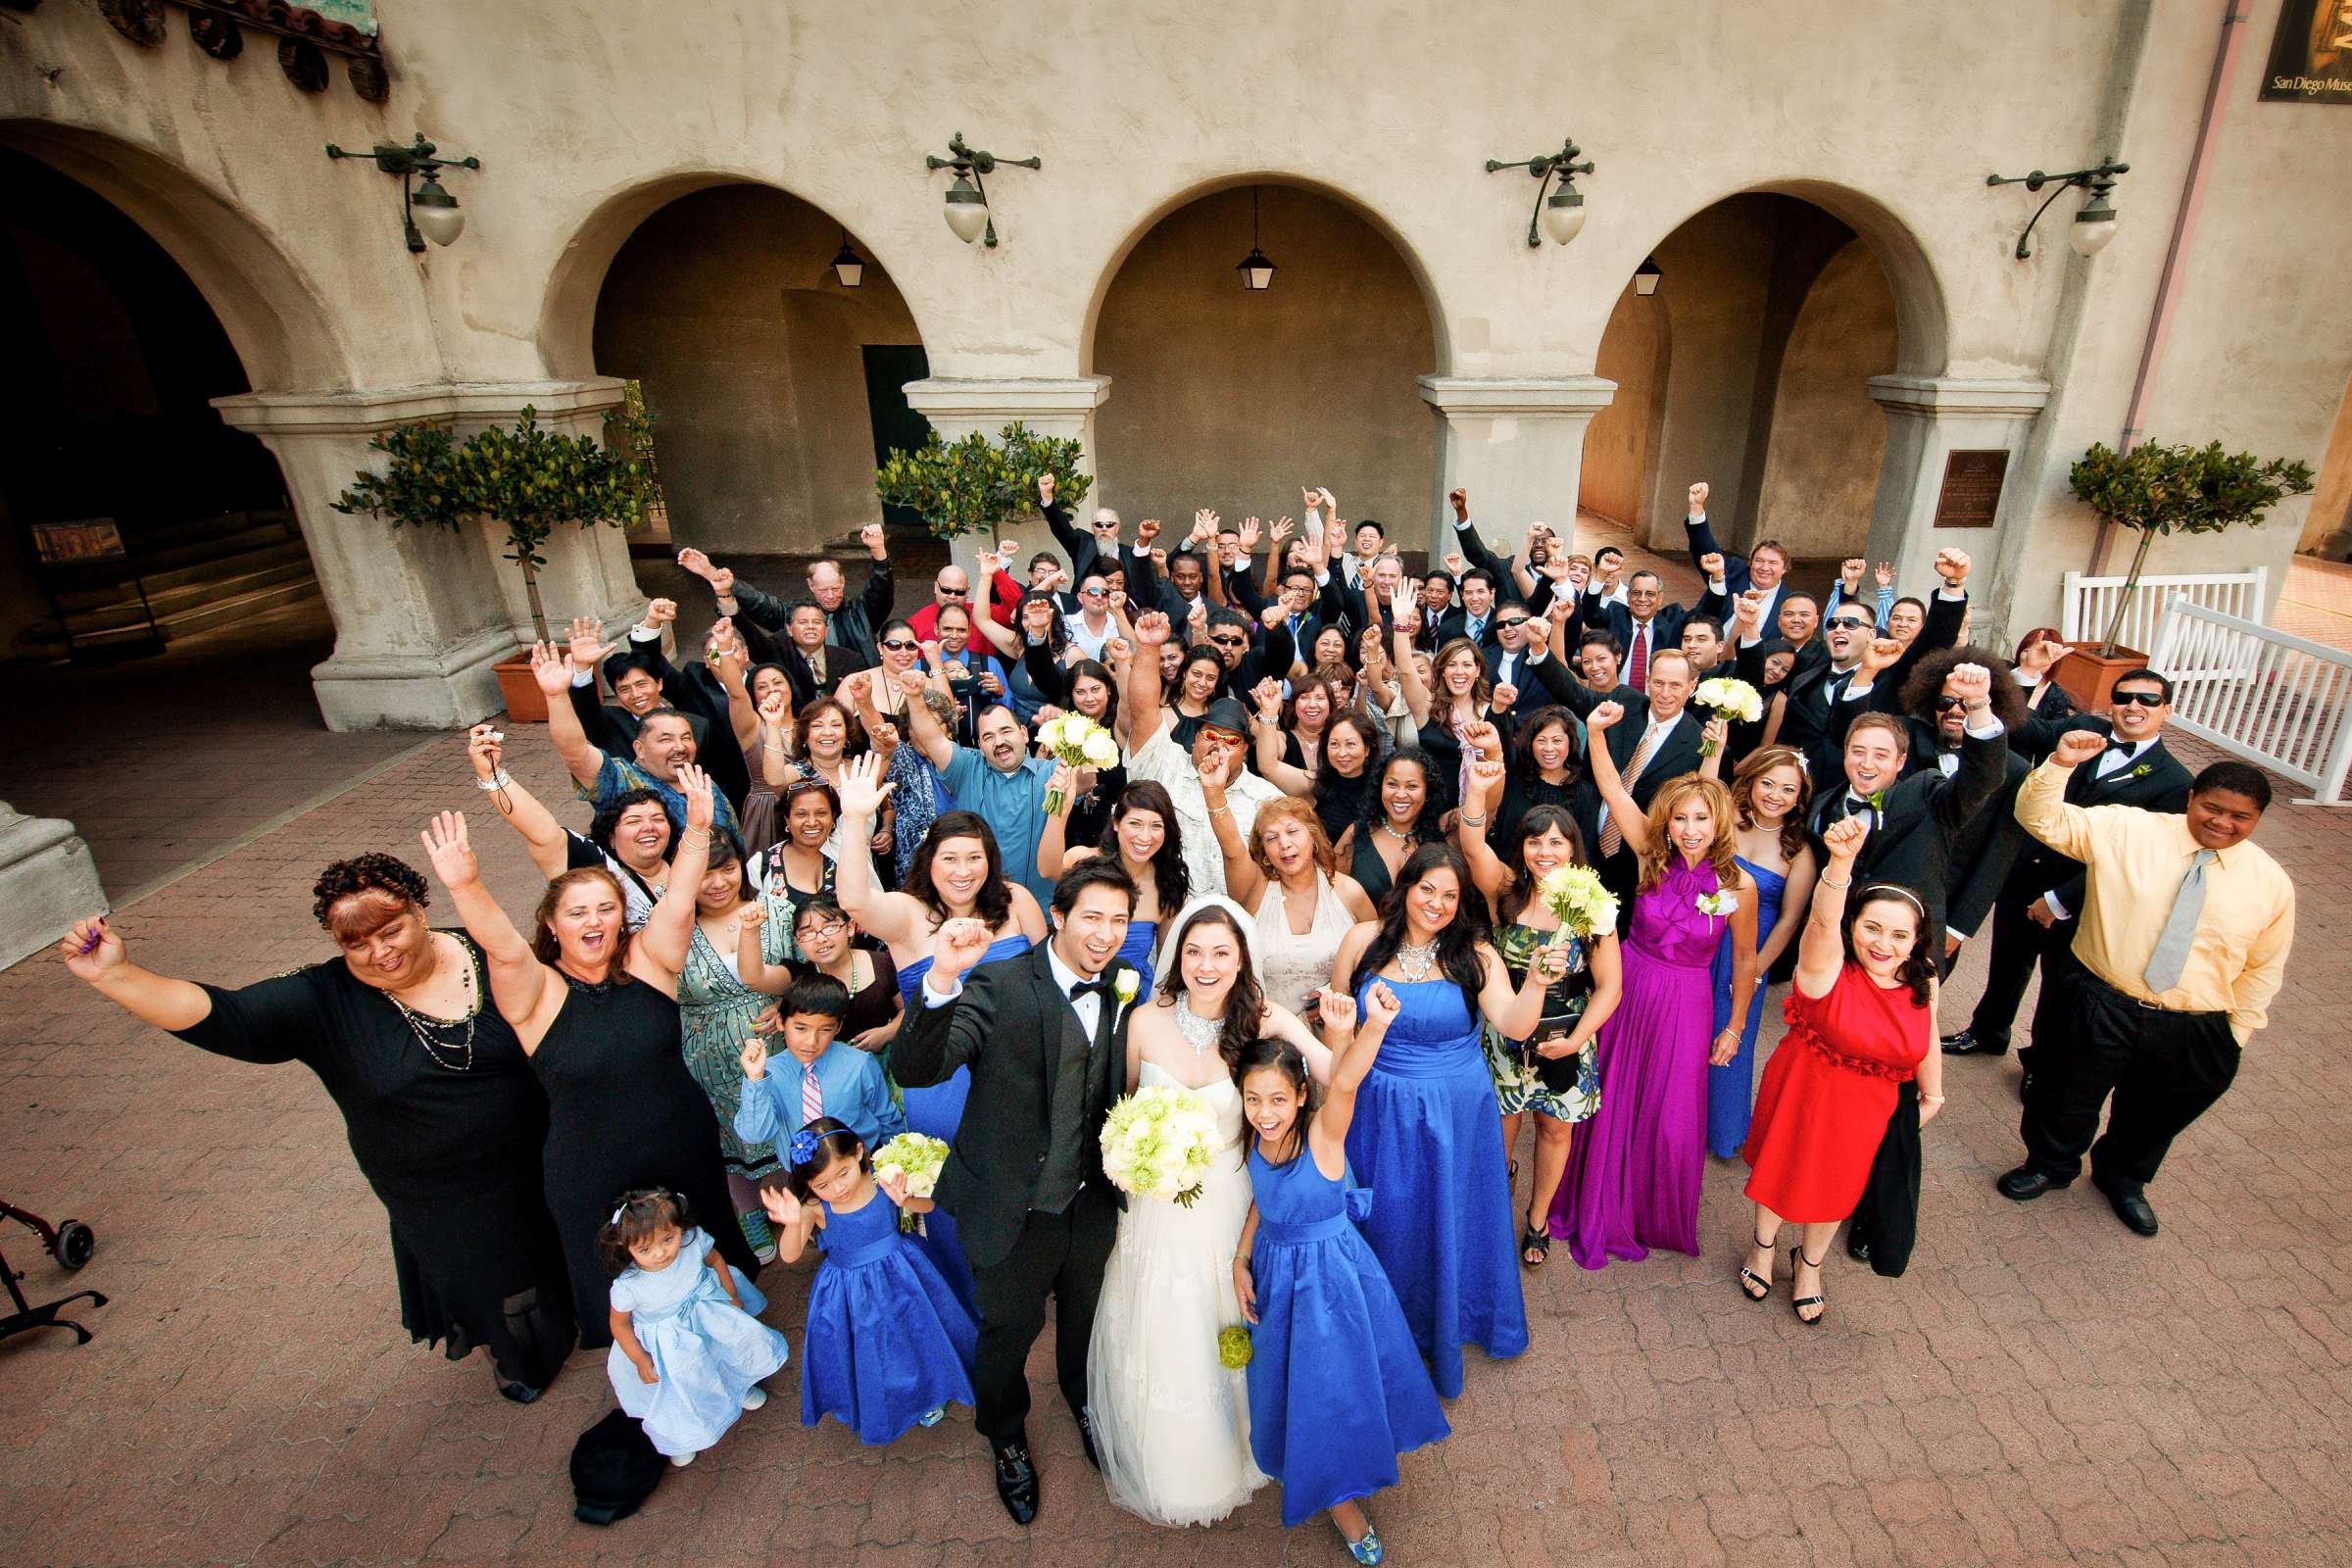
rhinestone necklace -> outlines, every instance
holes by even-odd
[[[1396,951],[1395,960],[1402,977],[1409,982],[1419,982],[1427,979],[1435,967],[1438,944],[1434,941],[1426,944],[1399,944]]]
[[[1185,998],[1180,997],[1177,1002],[1175,1019],[1180,1035],[1191,1048],[1196,1057],[1200,1057],[1218,1042],[1223,1029],[1223,1020],[1219,1018],[1203,1018],[1194,1013]]]

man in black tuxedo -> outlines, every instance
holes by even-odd
[[[1483,654],[1492,653],[1500,645],[1495,623],[1498,580],[1486,566],[1473,566],[1462,575],[1457,586],[1461,605],[1445,615],[1438,625],[1435,640],[1439,648],[1457,638],[1465,638],[1477,645]]]
[[[1698,769],[1704,718],[1686,708],[1696,682],[1690,659],[1677,648],[1662,649],[1650,664],[1646,694],[1623,685],[1604,695],[1574,682],[1558,693],[1560,702],[1588,723],[1588,744],[1606,744],[1628,794],[1645,809],[1666,781]],[[1588,773],[1576,786],[1568,805],[1602,880],[1620,898],[1620,929],[1629,926],[1639,872],[1637,858],[1611,823],[1598,791]]]
[[[1531,615],[1525,606],[1514,600],[1501,603],[1495,611],[1497,645],[1486,655],[1487,669],[1497,707],[1518,720],[1545,706],[1565,703],[1570,690],[1579,684],[1560,660],[1549,655],[1550,620],[1541,615]]]
[[[1787,548],[1774,538],[1756,541],[1747,557],[1726,552],[1712,531],[1706,506],[1711,487],[1704,480],[1689,486],[1686,524],[1687,545],[1693,565],[1699,570],[1703,584],[1723,602],[1750,592],[1758,596],[1758,626],[1775,625],[1782,596],[1790,588],[1786,579],[1789,562]],[[1725,612],[1725,605],[1701,603],[1701,608],[1719,614]],[[1719,578],[1723,586],[1717,592],[1713,586]]]
[[[1827,859],[1819,835],[1830,824],[1853,813],[1869,816],[1872,829],[1854,867],[1861,880],[1894,882],[1918,894],[1929,914],[1922,937],[1931,953],[1941,952],[1955,847],[1971,817],[2002,783],[2008,736],[1990,704],[1990,672],[1981,665],[1961,663],[1947,677],[1962,705],[1964,735],[1956,770],[1948,778],[1938,768],[1900,778],[1909,739],[1901,719],[1886,713],[1867,710],[1855,716],[1845,734],[1842,774],[1826,777],[1809,823],[1817,856]]]
[[[2032,1028],[2033,1048],[2019,1052],[2021,1063],[2033,1071],[2032,1057],[2064,1034],[2065,992],[2074,964],[2072,946],[2085,896],[2086,873],[2082,864],[2029,837],[2003,881],[1996,901],[1986,982],[1968,1026],[1940,1041],[1945,1054],[2004,1054],[2026,986],[2039,968],[2042,986]],[[2101,734],[2109,748],[2097,761],[2072,770],[2064,797],[2073,806],[2123,805],[2165,813],[2184,813],[2192,777],[2166,747],[2160,734],[2171,712],[2172,681],[2144,667],[2127,672],[2116,681],[2108,718],[2069,713],[2060,725],[2021,724],[2018,741],[2039,755],[2055,744],[2057,734],[2076,729]]]
[[[943,1083],[960,1066],[972,1069],[965,1115],[938,1182],[936,1201],[957,1220],[959,1241],[974,1273],[981,1324],[974,1377],[978,1428],[993,1447],[998,1494],[1015,1522],[1026,1526],[1038,1511],[1039,1482],[1024,1426],[1031,1402],[1024,1363],[1045,1323],[1047,1297],[1054,1298],[1057,1382],[1078,1422],[1088,1459],[1096,1459],[1086,1409],[1088,1348],[1122,1198],[1102,1173],[1099,1136],[1109,1109],[1124,1088],[1127,1027],[1138,975],[1116,956],[1133,913],[1136,886],[1112,858],[1096,857],[1068,869],[1054,886],[1050,943],[965,974],[990,944],[990,929],[978,918],[950,919],[939,929],[934,963],[888,1051],[900,1084],[913,1089]]]
[[[2013,813],[2016,792],[2033,764],[2017,744],[2029,713],[2009,662],[1984,647],[1966,646],[1938,651],[1920,662],[1902,688],[1901,705],[1909,742],[1900,777],[1933,771],[1948,779],[1957,776],[1966,743],[1965,697],[1951,673],[1962,664],[1980,665],[1990,671],[1989,696],[1993,713],[2011,739],[2003,778],[1986,801],[1968,819],[1953,842],[1954,880],[1948,894],[1944,945],[1937,956],[1939,973],[1947,978],[1960,946],[1982,928],[2017,857],[2029,839]]]
[[[1079,584],[1091,571],[1124,566],[1119,547],[1120,521],[1116,511],[1101,507],[1094,513],[1089,535],[1078,532],[1066,510],[1055,504],[1054,475],[1048,471],[1038,476],[1040,510],[1054,535],[1070,557],[1070,581]]]

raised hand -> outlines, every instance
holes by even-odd
[[[883,559],[886,551],[886,537],[882,525],[878,522],[865,524],[859,531],[859,542],[876,559]]]
[[[498,771],[503,753],[503,733],[487,723],[473,725],[468,733],[467,747],[469,759],[478,777],[489,780]]]
[[[709,775],[692,762],[682,762],[678,764],[676,785],[687,801],[686,825],[689,831],[709,831],[714,818],[715,810],[714,789]]]
[[[908,1199],[906,1175],[903,1171],[892,1174],[877,1174],[876,1185],[895,1206],[903,1207]]]
[[[1386,1029],[1401,1012],[1401,1003],[1387,982],[1375,979],[1366,991],[1364,1016],[1366,1025]]]
[[[763,906],[756,901],[748,901],[739,907],[738,913],[739,931],[756,934],[763,924],[766,917],[766,911]]]
[[[1531,657],[1539,657],[1547,652],[1551,634],[1552,620],[1547,616],[1530,616],[1521,627],[1524,646]]]
[[[1346,992],[1326,987],[1318,991],[1316,1006],[1322,1027],[1328,1032],[1344,1034],[1352,1032],[1356,1024],[1358,1008],[1354,999]]]
[[[1699,568],[1704,578],[1710,582],[1723,578],[1725,571],[1725,557],[1719,552],[1709,552],[1700,558]]]
[[[453,892],[479,882],[478,864],[469,844],[463,812],[442,811],[436,814],[419,836],[436,876]]]
[[[877,814],[884,801],[895,788],[895,782],[880,782],[883,766],[881,760],[869,754],[845,761],[842,768],[839,795],[842,816],[869,820]]]
[[[1116,672],[1124,670],[1134,651],[1125,639],[1113,637],[1104,643],[1105,662]]]
[[[803,1212],[803,1204],[789,1189],[762,1187],[759,1189],[761,1205],[772,1222],[780,1228],[789,1229],[799,1226]]]
[[[975,559],[976,574],[981,584],[985,584],[993,580],[1004,559],[995,547],[977,554]]]
[[[1205,600],[1195,604],[1188,617],[1188,634],[1192,644],[1206,642],[1208,613]]]
[[[551,699],[566,699],[572,676],[569,659],[552,644],[535,642],[529,656],[534,681],[541,693]]]
[[[1261,521],[1253,515],[1245,518],[1238,532],[1238,551],[1245,556],[1253,554],[1261,537]]]
[[[985,921],[971,917],[956,917],[944,922],[935,936],[933,973],[951,979],[959,978],[975,964],[991,943],[990,928]]]
[[[1844,592],[1850,596],[1858,591],[1867,564],[1863,558],[1848,558],[1841,562],[1839,569],[1839,580]]]
[[[1711,492],[1709,484],[1703,480],[1689,485],[1687,495],[1688,514],[1692,517],[1704,516],[1706,503]]]
[[[1709,755],[1721,751],[1728,741],[1729,722],[1719,711],[1708,719],[1702,731],[1703,751]]]
[[[713,569],[707,554],[698,548],[688,547],[677,552],[676,560],[681,568],[696,576],[709,580]]]
[[[2094,731],[2076,729],[2061,733],[2054,748],[2051,760],[2063,767],[2072,768],[2093,760],[2106,750],[2106,738]]]
[[[1261,623],[1268,629],[1272,629],[1282,624],[1289,612],[1287,607],[1279,598],[1267,603],[1260,612]]]
[[[1586,722],[1588,730],[1592,732],[1604,731],[1622,719],[1625,713],[1624,706],[1614,702],[1604,702],[1595,706],[1587,716]]]
[[[583,671],[593,671],[611,648],[602,640],[602,620],[589,617],[574,617],[569,624],[568,656],[574,668]]]
[[[2016,668],[2038,679],[2044,675],[2066,650],[2064,644],[2053,638],[2045,638],[2020,650],[2016,662]]]
[[[1865,647],[1860,661],[1863,667],[1874,675],[1890,667],[1899,661],[1905,651],[1903,643],[1891,638],[1874,638]]]
[[[763,1078],[769,1054],[765,1042],[757,1034],[746,1038],[739,1054],[739,1057],[744,1077],[748,1080],[757,1082]]]
[[[763,723],[780,726],[787,722],[789,710],[790,692],[788,687],[771,688],[767,695],[758,700],[756,707],[759,716]]]
[[[1893,586],[1895,577],[1895,570],[1891,563],[1882,562],[1875,568],[1876,585],[1881,588],[1889,588]]]
[[[1546,578],[1555,584],[1568,580],[1576,564],[1564,556],[1549,556],[1537,569]],[[1576,585],[1581,589],[1581,581]]]
[[[707,578],[715,598],[722,601],[733,598],[736,576],[732,568],[713,566]]]
[[[873,689],[872,672],[860,670],[844,677],[837,685],[837,693],[854,707],[866,705],[871,700]]]
[[[1137,544],[1147,546],[1157,538],[1162,528],[1161,520],[1155,518],[1145,518],[1139,522],[1137,530]]]
[[[1057,762],[1049,779],[1047,803],[1058,805],[1059,809],[1053,811],[1054,815],[1066,817],[1079,792],[1077,788],[1077,769],[1066,763]]]
[[[1947,680],[1954,694],[1962,698],[1965,710],[1973,713],[1985,707],[1989,700],[1990,672],[1984,665],[1972,663],[1963,663],[1954,666],[1948,673]]]
[[[1214,510],[1203,508],[1196,511],[1192,532],[1188,539],[1188,543],[1214,539],[1222,523],[1220,516]]]
[[[127,957],[122,940],[111,928],[108,915],[76,921],[60,943],[59,953],[70,973],[86,983],[97,983],[104,973],[124,963]]]
[[[1169,641],[1172,631],[1168,617],[1162,612],[1154,611],[1138,616],[1134,622],[1134,630],[1137,643],[1144,649],[1152,651],[1155,658],[1157,649]]]
[[[1392,595],[1390,606],[1393,617],[1400,626],[1408,615],[1417,615],[1417,600],[1411,587],[1400,582]]]
[[[657,598],[650,600],[643,624],[658,627],[674,622],[678,607],[673,599]]]
[[[1256,706],[1259,717],[1270,723],[1278,720],[1282,700],[1281,684],[1270,676],[1259,681],[1251,690],[1250,695]]]
[[[1504,682],[1495,686],[1493,691],[1490,704],[1492,710],[1505,712],[1510,711],[1518,701],[1519,691],[1515,684]]]
[[[1971,560],[1965,551],[1947,548],[1938,551],[1935,560],[1935,569],[1950,589],[1957,591],[1964,585],[1971,568]]]
[[[1313,486],[1301,486],[1302,509],[1311,512],[1317,510],[1320,505],[1319,490]]]
[[[1466,487],[1456,487],[1448,492],[1448,501],[1457,521],[1466,520],[1468,515]]]
[[[1282,544],[1295,530],[1296,525],[1291,517],[1285,515],[1280,517],[1271,525],[1268,535],[1270,548],[1279,548]]]
[[[1448,552],[1444,555],[1442,563],[1446,571],[1458,581],[1467,569],[1467,563],[1459,552]]]
[[[1760,617],[1762,603],[1762,592],[1755,590],[1750,590],[1738,595],[1735,601],[1734,621],[1735,626],[1752,628],[1756,626]]]
[[[1858,812],[1842,818],[1827,827],[1822,834],[1823,843],[1835,865],[1848,868],[1858,854],[1869,831],[1870,817],[1865,813]]]
[[[1477,792],[1485,792],[1501,783],[1506,773],[1505,764],[1499,760],[1482,756],[1469,762],[1469,770]]]
[[[1055,479],[1051,469],[1039,473],[1036,483],[1041,507],[1051,505],[1055,493]]]

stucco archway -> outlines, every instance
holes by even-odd
[[[1884,418],[1867,392],[1870,376],[1894,372],[1932,376],[1943,370],[1948,335],[1943,290],[1911,229],[1882,204],[1847,187],[1790,179],[1728,195],[1690,214],[1658,240],[1651,252],[1662,272],[1656,293],[1642,298],[1629,279],[1598,351],[1601,372],[1620,382],[1616,400],[1592,421],[1580,503],[1661,548],[1680,547],[1685,486],[1701,477],[1713,487],[1710,511],[1726,542],[1743,547],[1761,537],[1781,537],[1800,558],[1859,554],[1869,533],[1886,441]]]
[[[1358,201],[1318,182],[1280,174],[1241,174],[1190,186],[1156,206],[1113,253],[1094,290],[1081,335],[1081,371],[1110,376],[1113,392],[1094,416],[1102,497],[1131,514],[1182,518],[1201,505],[1226,513],[1297,514],[1301,484],[1330,483],[1348,516],[1401,525],[1416,545],[1434,483],[1437,436],[1414,378],[1448,368],[1445,324],[1424,266],[1392,226]],[[1252,196],[1260,244],[1278,268],[1269,290],[1245,289],[1235,267],[1252,246]]]

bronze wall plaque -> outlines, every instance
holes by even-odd
[[[1948,455],[1933,524],[1937,527],[1989,527],[1994,524],[2009,456],[2005,449],[1954,450]]]

